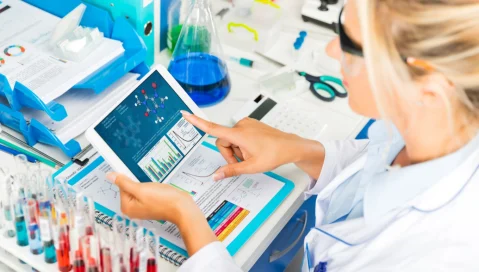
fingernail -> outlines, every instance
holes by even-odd
[[[179,112],[181,112],[183,116],[189,116],[192,114],[186,111],[182,110]]]
[[[219,173],[215,173],[213,176],[214,181],[219,181],[225,178],[225,173],[223,172],[217,172]]]
[[[115,184],[116,178],[117,178],[117,174],[113,172],[108,172],[106,175],[107,180],[108,180],[114,184]]]

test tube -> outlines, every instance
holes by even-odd
[[[147,272],[148,257],[149,249],[147,245],[146,246],[145,235],[145,229],[142,227],[138,227],[138,229],[136,230],[134,250],[133,249],[132,266],[131,272]]]
[[[45,262],[51,264],[57,262],[56,252],[53,239],[52,230],[52,223],[51,208],[49,200],[42,199],[40,202],[40,215],[39,219],[40,223],[40,227],[41,239],[43,243],[45,254],[44,253]]]
[[[94,235],[95,231],[95,208],[93,199],[89,197],[87,197],[87,212],[88,210],[87,217],[88,215],[87,225],[85,229],[86,235]]]
[[[130,251],[129,255],[130,263],[130,271],[132,272],[136,271],[136,269],[138,266],[138,254],[136,246],[136,240],[137,230],[139,229],[139,225],[137,221],[135,220],[130,220],[129,229],[129,236],[128,238]]]
[[[22,246],[28,246],[28,242],[29,243],[27,230],[25,222],[24,207],[26,204],[25,198],[24,191],[23,187],[21,186],[22,180],[17,176],[16,184],[14,185],[13,198],[13,206],[15,221],[15,228],[17,236],[17,245]]]
[[[150,231],[149,234],[149,240],[148,245],[152,246],[151,247],[151,252],[149,249],[148,253],[149,253],[147,268],[147,272],[157,272],[158,268],[157,265],[157,261],[156,261],[159,256],[159,237],[157,237],[154,233]]]
[[[73,268],[73,272],[84,272],[86,271],[85,264],[82,254],[79,250],[75,251],[72,250],[72,252],[74,252],[75,256],[74,254]]]
[[[58,263],[58,267],[59,271],[64,272],[69,272],[72,268],[70,261],[70,250],[68,236],[68,232],[67,225],[63,224],[57,224],[53,226],[53,234],[56,253]]]
[[[81,241],[83,237],[85,237],[86,232],[84,211],[85,205],[84,200],[84,196],[81,192],[74,197],[74,201],[75,205],[71,205],[70,212],[71,210],[71,216],[69,217],[73,219],[70,225],[71,226],[70,233],[70,237],[71,253],[73,261],[73,270],[76,272],[81,272],[85,271],[88,260],[83,255],[82,243]],[[72,201],[73,197],[69,200]]]
[[[97,228],[98,234],[103,240],[100,241],[100,262],[101,270],[104,272],[112,272],[112,248],[110,248],[114,245],[113,232],[114,231],[111,231],[105,227],[101,228]]]
[[[127,247],[128,243],[125,243],[126,237],[125,232],[126,228],[125,221],[121,216],[115,215],[113,222],[114,245],[113,250],[113,272],[128,272],[129,265],[129,261],[127,257],[128,256],[125,251],[129,254],[129,248]]]
[[[1,215],[3,219],[4,227],[4,231],[3,233],[5,237],[10,238],[15,237],[15,228],[13,223],[12,208],[12,200],[11,198],[13,181],[10,175],[8,170],[4,168],[0,168],[0,180],[1,178],[0,189],[1,202],[2,208]]]
[[[53,230],[54,234],[54,239],[58,262],[59,271],[63,272],[70,271],[72,268],[71,260],[76,256],[70,256],[70,254],[75,254],[71,248],[70,244],[69,209],[70,209],[67,194],[63,185],[59,184],[54,185],[53,195],[56,215],[53,221],[54,222],[54,226]]]
[[[37,201],[31,198],[27,200],[27,204],[25,207],[25,212],[27,220],[28,232],[28,239],[31,253],[38,255],[43,253],[43,246],[40,233],[40,229],[37,211]]]
[[[87,235],[89,236],[84,236],[81,240],[81,245],[83,252],[83,258],[85,261],[85,267],[86,272],[99,272],[100,270],[100,263],[99,246],[99,242],[98,240],[95,236],[91,235]]]

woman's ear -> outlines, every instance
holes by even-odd
[[[431,107],[435,108],[440,107],[444,107],[445,101],[452,101],[452,99],[456,94],[455,85],[451,82],[443,75],[438,73],[433,73],[435,74],[428,75],[421,79],[419,84],[420,86],[420,92],[417,103],[423,105],[427,107]]]

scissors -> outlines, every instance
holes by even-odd
[[[341,79],[331,76],[323,75],[325,76],[313,76],[305,72],[298,72],[299,75],[304,77],[310,84],[310,89],[313,94],[318,98],[326,102],[331,102],[337,97],[344,98],[348,96],[347,92],[343,84]],[[338,84],[341,89],[339,89],[333,86]]]

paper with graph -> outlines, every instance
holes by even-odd
[[[174,174],[163,182],[188,193],[192,196],[205,215],[210,226],[220,241],[224,242],[226,246],[233,242],[245,227],[249,224],[283,187],[285,183],[265,174],[246,175],[230,178],[217,182],[213,181],[212,176],[220,167],[227,163],[219,152],[209,147],[203,145],[194,151]],[[179,232],[176,226],[168,222],[148,221],[149,226],[159,229],[161,237],[181,248],[185,248]]]

